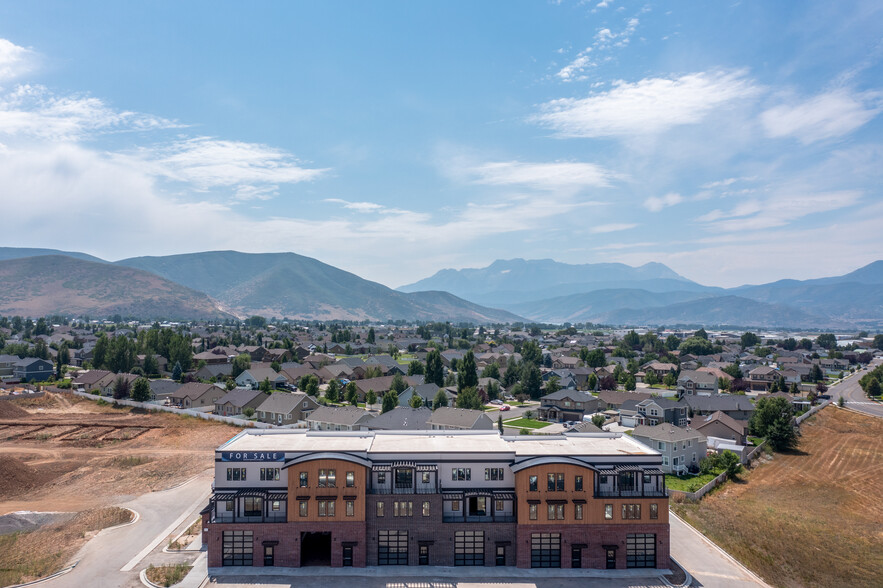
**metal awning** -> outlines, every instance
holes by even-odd
[[[397,462],[393,462],[392,467],[395,468],[416,468],[416,462],[406,461],[399,461]]]
[[[654,468],[643,469],[643,473],[647,474],[660,475],[664,475],[664,473],[661,469],[655,468]]]
[[[643,471],[640,466],[632,465],[621,465],[613,467],[613,471],[616,473],[631,472],[641,472]]]
[[[442,492],[442,500],[462,500],[464,496],[464,492]]]
[[[376,464],[372,466],[372,471],[377,472],[387,472],[391,471],[391,467],[393,467],[389,464]]]
[[[514,493],[510,492],[499,492],[495,491],[493,494],[494,499],[499,500],[513,500],[516,498]]]
[[[436,471],[438,470],[438,466],[434,464],[419,464],[416,468],[418,472]]]

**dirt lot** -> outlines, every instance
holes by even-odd
[[[674,504],[673,509],[772,585],[789,587],[880,586],[883,575],[883,443],[883,420],[839,409],[831,406],[802,424],[798,451],[776,455],[741,476],[741,482],[729,482],[698,504]]]
[[[127,407],[100,406],[94,402],[64,393],[49,393],[43,398],[0,401],[0,515],[20,510],[49,511],[80,511],[116,503],[122,498],[171,487],[212,466],[214,449],[241,430],[229,425],[166,413],[148,413]]]

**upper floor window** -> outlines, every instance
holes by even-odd
[[[280,468],[260,468],[260,481],[280,481]]]
[[[578,475],[576,476],[575,477],[575,488],[574,486],[575,491],[582,491],[583,489],[583,477],[584,476]]]
[[[641,518],[641,504],[622,504],[622,520],[637,520]]]
[[[612,520],[613,518],[613,504],[605,504],[605,517],[603,517],[607,520]]]
[[[378,484],[385,484],[386,482],[386,473],[384,472],[378,472],[377,475],[377,480]]]
[[[529,491],[538,491],[538,478],[536,475],[533,475],[529,476]]]
[[[350,488],[354,487],[354,472],[352,471],[347,471],[346,474],[346,487]]]
[[[227,481],[246,481],[246,468],[227,468]]]
[[[655,503],[651,503],[649,506],[649,518],[652,519],[658,519],[658,505]]]
[[[471,481],[471,468],[452,468],[452,481]]]
[[[504,479],[504,468],[485,468],[485,481],[498,481]]]
[[[422,472],[422,476],[421,481],[424,484],[428,484],[432,481],[431,480],[430,472]]]
[[[336,469],[320,469],[318,476],[318,487],[329,487],[331,488],[336,487]]]
[[[564,478],[564,473],[548,473],[547,476],[547,491],[564,491],[565,487]]]
[[[299,487],[304,488],[308,487],[308,473],[306,472],[300,472],[299,475]]]
[[[538,506],[537,504],[529,504],[529,519],[532,520],[537,520],[537,516]]]
[[[548,520],[564,520],[564,504],[548,504]]]

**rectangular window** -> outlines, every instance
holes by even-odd
[[[308,501],[299,501],[299,516],[302,517],[307,517],[308,515]]]
[[[458,500],[453,500],[451,504],[451,510],[455,512],[459,512],[460,510],[460,501]]]
[[[395,482],[395,488],[400,489],[413,489],[413,469],[396,469],[394,474]]]
[[[635,472],[621,472],[618,476],[618,486],[621,491],[636,491],[636,479]]]
[[[561,473],[557,473],[557,491],[564,491],[565,489],[565,474]]]
[[[605,504],[605,519],[608,520],[612,520],[613,518],[613,505],[611,504]]]
[[[583,504],[575,504],[574,507],[574,514],[575,520],[583,520]]]
[[[502,500],[495,500],[495,504],[494,506],[495,512],[501,512],[505,510],[504,505],[504,501]]]
[[[642,481],[644,485],[649,485],[651,482],[651,475],[646,473],[642,475]]]
[[[228,512],[232,512],[234,509],[234,501],[232,500],[229,500],[225,501],[225,510]]]
[[[529,491],[533,492],[538,491],[538,480],[536,475],[531,475],[533,476],[529,476]]]
[[[582,491],[583,489],[583,476],[579,475],[575,477],[575,485],[574,487],[575,491]]]
[[[346,487],[351,488],[355,486],[354,473],[353,471],[347,471],[346,474]]]
[[[326,501],[319,501],[319,516],[335,517],[335,500],[328,500]]]
[[[252,566],[253,560],[253,545],[254,543],[252,531],[224,531],[223,535],[222,566]]]
[[[564,520],[564,504],[549,504],[547,511],[548,520]]]
[[[529,519],[532,520],[537,520],[538,510],[538,505],[536,504],[529,504]]]
[[[429,484],[431,483],[431,479],[430,472],[424,472],[423,471],[421,480],[422,484]]]
[[[658,450],[666,450],[666,444],[667,443],[659,441],[661,442],[658,442]]]
[[[452,481],[471,481],[471,468],[452,468]]]
[[[350,517],[354,516],[354,501],[352,500],[347,500],[346,503],[346,517]]]
[[[280,468],[260,468],[260,481],[280,481]]]
[[[656,568],[656,534],[628,534],[626,542],[626,558],[627,568]]]
[[[377,475],[377,480],[378,484],[385,484],[386,482],[386,473],[384,472],[378,472]]]
[[[250,517],[261,516],[263,508],[263,499],[259,497],[246,497],[243,499],[244,511],[244,515]]]
[[[426,517],[430,516],[430,502],[425,500],[422,504],[422,516]]]
[[[383,517],[384,515],[384,503],[382,502],[377,502],[376,505],[376,517]]]
[[[227,468],[227,481],[246,481],[246,468]]]
[[[271,505],[271,509],[273,512],[277,512],[281,511],[281,501],[272,501]]]
[[[500,481],[504,479],[504,468],[485,468],[485,481]]]
[[[555,491],[556,485],[556,475],[553,473],[549,473],[547,476],[547,491]]]
[[[658,519],[658,505],[655,503],[651,503],[649,506],[649,518],[652,519]]]
[[[300,472],[299,475],[299,487],[304,488],[308,487],[308,473],[306,472]]]
[[[412,516],[412,502],[408,501],[395,501],[394,504],[394,509],[393,516],[398,517],[408,517]]]
[[[639,520],[641,517],[641,504],[622,504],[622,520]]]
[[[601,485],[605,485],[608,484],[608,476],[606,475],[601,475],[600,478],[599,482]]]

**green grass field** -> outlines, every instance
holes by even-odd
[[[503,421],[503,425],[509,427],[518,428],[539,429],[550,425],[551,423],[525,418],[518,418],[507,421]]]
[[[665,478],[666,482],[666,487],[673,490],[678,490],[686,492],[695,492],[716,477],[716,474],[702,474],[695,476],[687,475],[679,476],[666,474]]]

